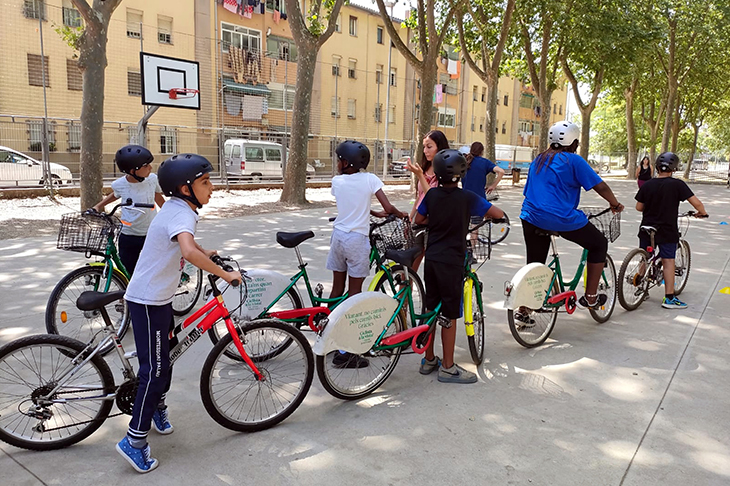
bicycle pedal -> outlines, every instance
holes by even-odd
[[[452,321],[444,316],[443,315],[439,315],[436,319],[436,323],[444,328],[450,328],[452,325]]]
[[[322,284],[320,283],[318,283],[315,287],[314,291],[316,296],[319,298],[321,298],[322,297],[324,288]]]

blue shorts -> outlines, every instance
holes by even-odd
[[[675,259],[677,247],[677,243],[664,243],[658,245],[659,254],[660,258],[667,259]],[[650,238],[642,236],[640,238],[640,247],[648,251],[650,244]]]

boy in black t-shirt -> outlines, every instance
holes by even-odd
[[[636,209],[643,213],[641,226],[651,226],[657,229],[655,237],[655,243],[659,248],[659,254],[662,260],[663,271],[665,286],[665,296],[662,302],[662,307],[670,309],[686,309],[687,304],[679,300],[674,293],[675,267],[675,258],[679,235],[677,220],[680,202],[687,200],[697,211],[696,217],[707,217],[704,206],[700,200],[696,197],[684,181],[672,178],[672,172],[678,169],[679,159],[674,153],[667,152],[660,155],[656,161],[657,177],[646,182],[640,189],[634,198],[637,200]],[[640,230],[639,234],[640,246],[647,250],[651,244],[649,235]]]
[[[439,181],[439,186],[428,191],[418,210],[415,220],[415,224],[426,224],[429,230],[427,247],[425,255],[424,279],[426,286],[426,308],[432,311],[441,302],[441,314],[450,320],[449,326],[442,327],[443,363],[435,356],[433,339],[421,361],[420,373],[426,375],[439,368],[438,381],[452,383],[473,383],[477,381],[476,375],[453,363],[456,334],[456,321],[461,315],[462,293],[466,252],[466,237],[471,216],[502,218],[504,213],[500,209],[473,193],[458,188],[458,181],[465,175],[467,163],[464,157],[456,150],[445,149],[437,153],[432,161],[435,174]]]

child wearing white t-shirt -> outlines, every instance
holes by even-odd
[[[165,201],[156,175],[151,173],[151,164],[154,158],[149,150],[144,147],[136,145],[127,145],[118,150],[115,157],[115,161],[118,167],[125,175],[111,183],[112,192],[92,208],[97,211],[101,211],[104,207],[120,198],[125,202],[130,199],[135,203],[156,204],[161,208]],[[123,207],[121,214],[123,225],[118,242],[119,256],[126,270],[131,275],[134,271],[151,222],[155,215],[154,208],[147,209]]]
[[[150,224],[145,243],[125,295],[131,317],[139,363],[138,386],[132,417],[127,434],[116,446],[118,452],[141,474],[157,468],[158,461],[150,456],[150,449],[146,437],[152,425],[161,434],[173,433],[165,403],[165,395],[170,387],[172,371],[169,360],[169,332],[174,326],[172,300],[179,283],[184,260],[229,282],[242,279],[239,272],[226,272],[209,259],[216,252],[204,250],[194,239],[198,217],[197,210],[209,201],[213,188],[209,174],[213,170],[210,162],[202,156],[193,154],[178,154],[163,162],[158,171],[160,185],[165,194],[171,197]]]

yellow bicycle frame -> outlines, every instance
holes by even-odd
[[[467,278],[464,283],[463,290],[464,323],[467,336],[470,337],[474,337],[473,312],[471,296],[474,283],[471,278]]]
[[[113,271],[115,275],[117,275],[125,284],[129,284],[129,280],[126,275],[117,268],[115,267]],[[103,262],[91,262],[87,265],[93,267],[104,267],[106,264]]]

